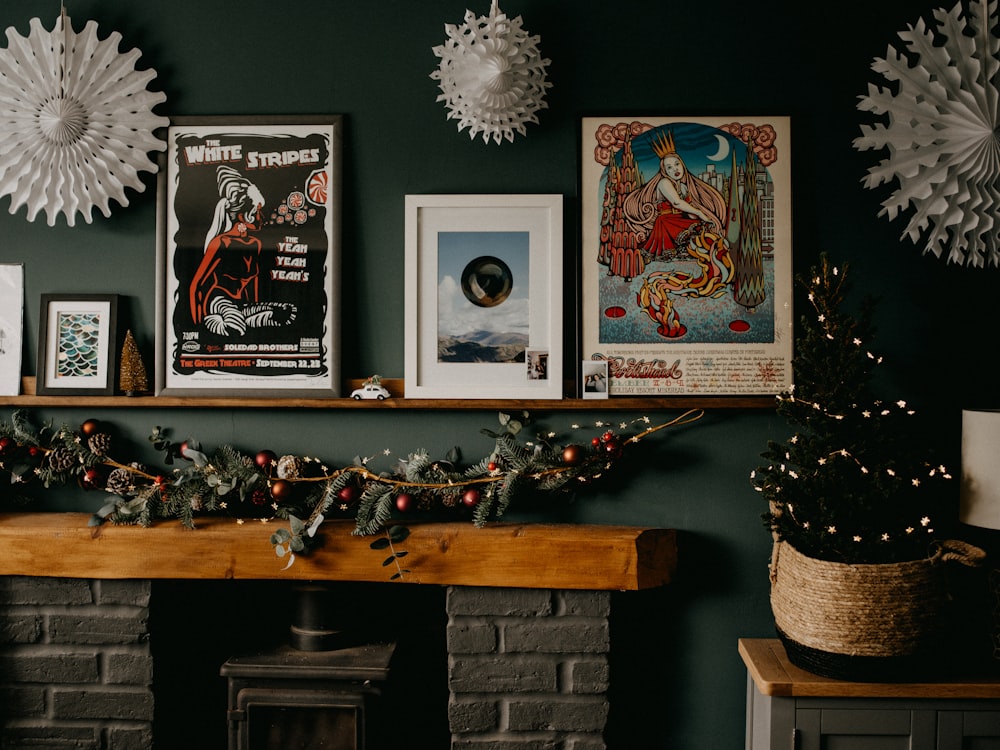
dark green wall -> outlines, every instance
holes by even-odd
[[[343,352],[345,377],[403,376],[403,195],[410,193],[561,193],[567,197],[567,253],[575,253],[578,118],[583,114],[786,114],[791,116],[795,270],[806,271],[822,250],[851,263],[860,290],[881,296],[878,318],[889,398],[903,397],[934,411],[937,426],[931,435],[951,455],[957,448],[957,415],[961,406],[990,404],[993,378],[982,357],[993,348],[993,271],[955,270],[898,239],[903,225],[876,218],[881,193],[864,190],[859,182],[875,156],[852,151],[862,116],[855,104],[873,78],[868,66],[904,28],[938,4],[911,0],[747,3],[735,0],[700,3],[510,0],[500,6],[540,39],[553,85],[539,123],[512,144],[487,145],[447,121],[430,73],[437,66],[431,48],[445,40],[444,23],[462,23],[468,0],[377,1],[165,0],[125,3],[108,0],[69,0],[66,6],[78,30],[87,19],[97,20],[102,36],[118,29],[127,48],[138,47],[168,100],[157,110],[166,115],[337,113],[345,114]],[[758,522],[762,506],[747,478],[768,438],[785,430],[771,411],[718,410],[693,426],[662,435],[631,459],[620,473],[567,508],[522,511],[548,520],[672,527],[682,530],[681,574],[671,590],[618,597],[616,685],[628,699],[616,704],[611,746],[626,747],[630,736],[656,733],[655,747],[707,750],[740,747],[744,737],[744,673],[736,651],[736,638],[772,634],[767,588],[768,535]],[[73,423],[94,415],[118,426],[123,450],[139,451],[155,423],[213,446],[228,442],[250,452],[262,448],[319,455],[334,464],[389,448],[397,455],[419,447],[442,453],[455,444],[476,457],[488,448],[478,429],[494,423],[493,413],[225,412],[195,409],[111,411],[58,409],[38,417]],[[127,297],[124,315],[151,361],[154,336],[155,206],[152,177],[144,194],[130,194],[131,205],[72,229],[0,213],[0,262],[24,262],[27,282],[25,374],[33,374],[39,295],[46,292],[119,292]],[[0,23],[27,35],[29,17],[40,14],[50,27],[58,10],[56,2],[4,0]],[[631,418],[596,410],[584,415],[539,415],[557,431],[576,421]],[[56,506],[91,509],[100,499],[66,492]],[[480,0],[471,10],[488,13],[489,0]]]

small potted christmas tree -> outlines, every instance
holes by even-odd
[[[807,278],[799,277],[811,308],[802,316],[794,361],[795,388],[778,396],[777,412],[795,429],[786,441],[769,441],[764,457],[768,463],[752,472],[752,482],[769,503],[764,519],[775,540],[771,569],[771,601],[779,634],[793,663],[826,676],[856,679],[910,678],[914,669],[927,670],[948,597],[942,562],[957,559],[972,563],[983,553],[956,540],[943,541],[955,515],[951,472],[931,457],[926,432],[920,431],[915,410],[902,397],[883,401],[874,393],[874,373],[882,358],[872,352],[874,302],[864,298],[856,315],[844,310],[850,288],[846,265],[839,270],[824,256]]]

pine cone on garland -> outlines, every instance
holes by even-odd
[[[298,456],[292,455],[285,455],[280,458],[277,463],[276,472],[279,478],[292,480],[302,477],[303,462]]]
[[[106,433],[94,433],[88,440],[88,446],[92,453],[101,457],[107,456],[111,448],[111,436]]]
[[[63,472],[69,470],[77,463],[77,459],[72,450],[64,446],[58,446],[49,453],[48,458],[49,465],[54,472]]]
[[[112,471],[109,475],[107,480],[105,489],[110,493],[124,496],[129,493],[130,489],[133,485],[131,472],[123,468],[119,468]]]

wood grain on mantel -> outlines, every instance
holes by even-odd
[[[280,522],[237,521],[215,517],[199,519],[194,530],[182,527],[177,521],[164,521],[152,527],[102,525],[89,528],[87,513],[0,513],[0,574],[109,579],[271,579],[387,582],[395,568],[381,566],[388,552],[371,550],[372,537],[352,536],[353,521],[328,521],[321,528],[323,547],[298,557],[289,569],[274,553],[268,537]],[[407,570],[403,582],[446,585],[597,590],[636,590],[658,587],[670,583],[676,568],[676,532],[668,529],[594,525],[495,523],[479,529],[469,523],[407,523],[412,533],[400,546],[409,553],[399,561]]]

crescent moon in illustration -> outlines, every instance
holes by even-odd
[[[709,159],[713,161],[719,161],[725,158],[729,153],[729,142],[725,136],[718,134],[716,136],[718,143],[718,149],[716,153],[707,157]]]

